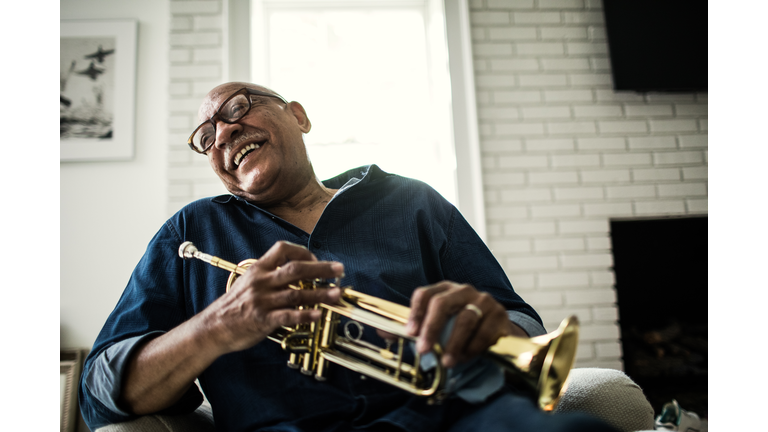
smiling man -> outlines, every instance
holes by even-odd
[[[308,222],[317,220],[324,206],[318,204],[329,200],[335,192],[325,187],[316,179],[304,145],[302,134],[310,132],[311,124],[303,107],[297,102],[289,103],[277,94],[260,87],[238,83],[230,83],[218,87],[211,91],[199,111],[199,117],[203,122],[192,135],[189,142],[194,150],[207,155],[213,169],[231,193],[255,203],[283,218],[283,211],[290,215],[287,220],[294,222],[293,218],[297,217]],[[297,225],[311,233],[312,226]]]
[[[287,286],[300,280],[343,278],[343,283],[368,294],[412,307],[406,330],[417,339],[416,350],[424,354],[439,340],[447,322],[453,321],[441,360],[447,368],[468,364],[503,335],[533,336],[545,333],[537,313],[516,294],[497,261],[455,207],[424,183],[384,172],[374,165],[353,169],[323,182],[316,178],[302,139],[312,126],[303,107],[264,87],[245,83],[228,83],[212,89],[199,109],[200,124],[187,141],[193,151],[205,155],[230,194],[192,202],[167,221],[150,242],[114,311],[110,315],[84,366],[79,395],[83,415],[91,429],[153,413],[177,414],[194,411],[203,400],[194,380],[198,380],[212,406],[217,430],[321,431],[378,430],[432,431],[459,430],[613,430],[585,415],[551,415],[540,412],[531,400],[502,383],[476,402],[453,396],[438,406],[334,364],[324,382],[317,381],[286,367],[287,353],[265,338],[277,328],[318,320],[320,311],[296,309],[300,305],[337,302],[339,289],[296,291]],[[258,256],[259,260],[225,292],[227,273],[197,261],[183,261],[176,255],[180,243],[192,240],[200,250],[232,261]],[[371,341],[379,337],[369,328],[362,338]]]

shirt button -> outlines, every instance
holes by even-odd
[[[320,249],[322,245],[319,241],[313,241],[312,244],[313,247],[317,249]]]

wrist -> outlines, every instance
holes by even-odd
[[[206,357],[211,357],[213,361],[220,356],[237,350],[231,348],[229,341],[233,338],[231,332],[222,320],[218,316],[213,308],[209,307],[186,322],[189,326],[189,331],[188,336],[198,352]]]

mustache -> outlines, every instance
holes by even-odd
[[[242,143],[248,141],[252,140],[259,139],[264,136],[264,132],[249,132],[235,138],[230,144],[229,148],[231,149],[236,147]]]

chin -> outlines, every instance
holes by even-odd
[[[230,187],[227,187],[230,192],[236,195],[252,199],[262,194],[270,188],[270,186],[276,181],[270,181],[270,176],[266,175],[263,173],[253,173],[243,178],[241,177],[237,182]]]

